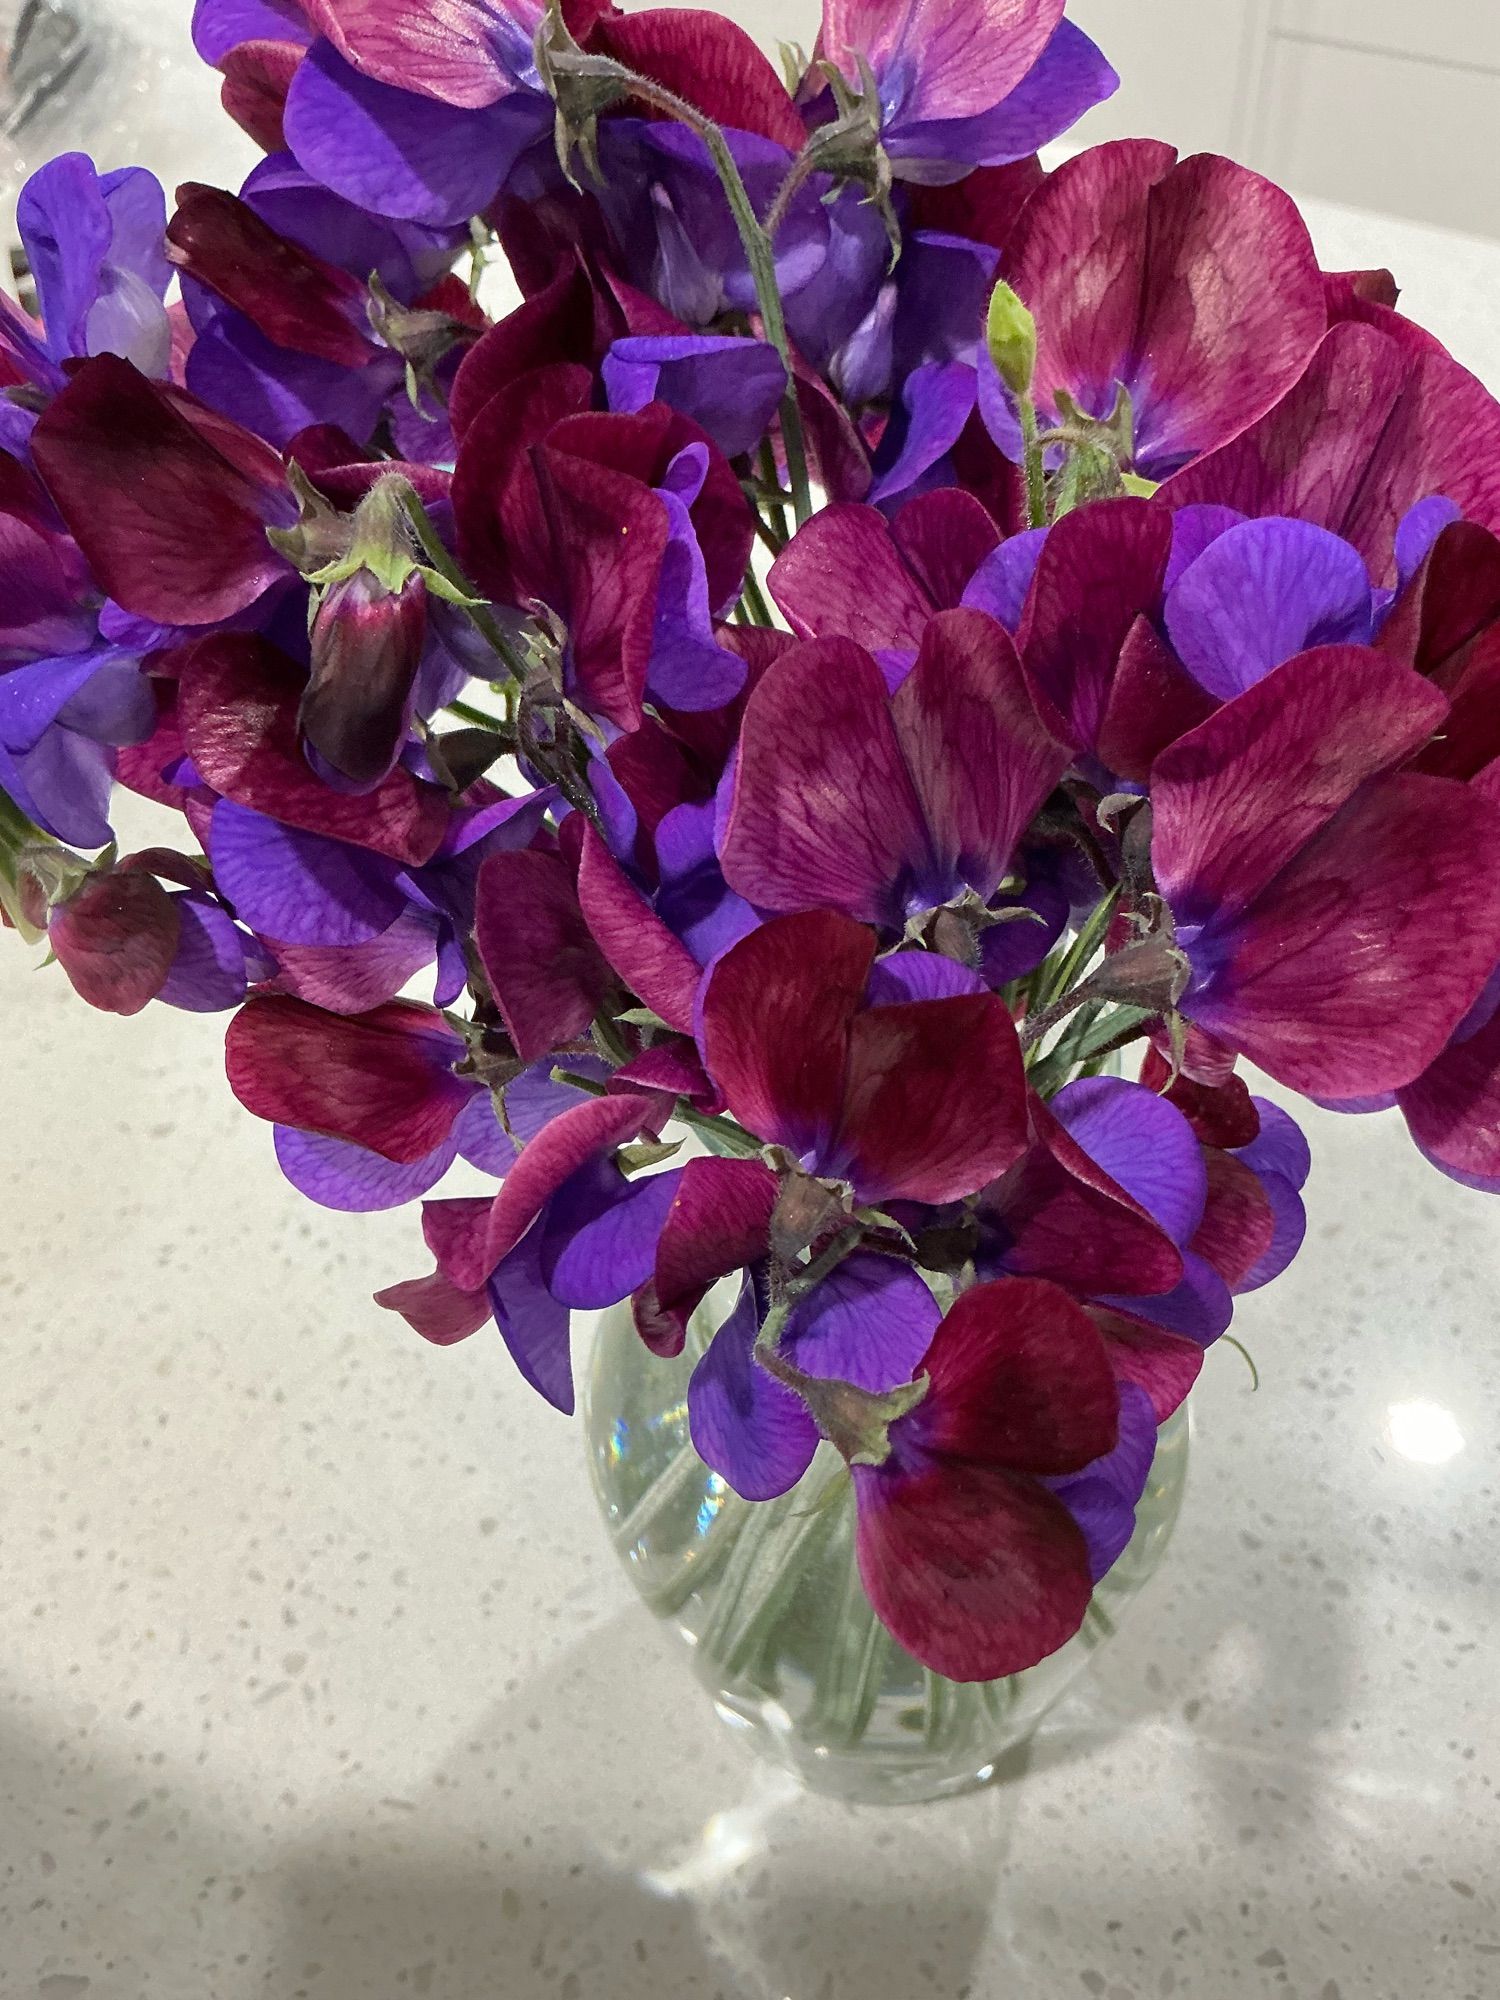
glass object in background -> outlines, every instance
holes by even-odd
[[[15,243],[14,215],[17,196],[27,177],[59,151],[87,151],[102,170],[136,163],[150,168],[166,187],[169,206],[175,184],[191,177],[235,187],[260,154],[219,109],[217,75],[196,59],[190,40],[191,0],[0,0],[0,218],[7,254]],[[13,271],[10,255],[1,261],[6,277]]]
[[[1021,1675],[982,1685],[955,1684],[925,1668],[891,1639],[867,1602],[855,1559],[852,1485],[842,1461],[826,1443],[798,1487],[774,1502],[747,1504],[701,1462],[689,1441],[687,1381],[732,1293],[711,1299],[694,1322],[684,1356],[666,1362],[648,1352],[635,1332],[628,1304],[601,1315],[589,1376],[585,1422],[593,1481],[614,1546],[650,1611],[674,1625],[717,1712],[762,1754],[795,1772],[813,1790],[853,1802],[905,1804],[960,1792],[987,1781],[1003,1754],[1025,1741],[1075,1680],[1161,1562],[1180,1509],[1187,1469],[1188,1419],[1185,1407],[1162,1428],[1133,1539],[1096,1591],[1082,1629],[1061,1651]]]

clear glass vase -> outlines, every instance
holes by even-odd
[[[855,1559],[853,1488],[844,1464],[826,1443],[801,1483],[776,1502],[747,1504],[698,1458],[690,1442],[686,1395],[691,1370],[732,1294],[700,1312],[681,1358],[663,1362],[643,1348],[625,1306],[601,1315],[586,1388],[585,1418],[593,1480],[611,1538],[647,1607],[681,1635],[691,1666],[722,1718],[761,1754],[790,1769],[815,1791],[855,1802],[915,1803],[967,1790],[988,1780],[1004,1754],[1024,1741],[1082,1671],[1162,1560],[1180,1508],[1187,1469],[1188,1423],[1185,1409],[1163,1426],[1132,1541],[1096,1590],[1081,1631],[1060,1652],[1020,1675],[985,1684],[954,1684],[921,1665],[887,1634],[865,1596]]]

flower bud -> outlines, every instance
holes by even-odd
[[[330,769],[356,787],[374,787],[391,770],[400,755],[410,724],[414,685],[426,638],[427,594],[423,577],[414,567],[395,588],[363,566],[326,587],[314,617],[311,648],[312,673],[299,712],[299,726],[306,743]]]
[[[49,943],[75,989],[90,1006],[126,1016],[138,1013],[159,994],[173,966],[182,932],[179,904],[152,875],[142,870],[122,868],[91,871],[75,891],[53,907],[48,924]]]
[[[1024,397],[1031,392],[1037,355],[1037,331],[1034,317],[1013,289],[1003,281],[999,281],[992,292],[987,318],[986,337],[988,350],[1003,383],[1015,396]]]

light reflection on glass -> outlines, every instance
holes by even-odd
[[[1465,1441],[1454,1414],[1441,1405],[1425,1398],[1390,1405],[1386,1429],[1390,1443],[1399,1454],[1415,1463],[1434,1466],[1446,1464],[1463,1450]]]

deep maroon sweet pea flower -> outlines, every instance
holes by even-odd
[[[899,928],[912,915],[944,904],[970,890],[987,901],[1012,864],[1018,839],[1065,769],[1066,755],[1037,719],[1010,636],[983,613],[959,610],[937,614],[927,627],[916,664],[892,695],[876,662],[850,641],[818,640],[789,652],[764,676],[746,707],[737,771],[720,857],[729,886],[759,909],[833,908],[868,922]]]
[[[1026,1105],[1019,1051],[1010,1015],[990,994],[873,1006],[864,1000],[877,942],[866,927],[826,910],[775,919],[747,935],[717,962],[701,1004],[701,1038],[706,1067],[735,1117],[759,1139],[783,1146],[812,1174],[848,1181],[860,1201],[946,1202],[973,1192],[1007,1168],[1026,1145]]]
[[[463,1041],[434,1009],[398,1000],[356,1017],[332,1014],[292,998],[250,1000],[230,1024],[225,1056],[231,1089],[248,1111],[274,1124],[281,1171],[303,1192],[326,1207],[362,1212],[397,1206],[421,1197],[461,1155],[496,1176],[504,1172],[515,1154],[483,1085],[453,1073],[464,1054]]]
[[[917,4],[896,8],[876,0],[824,0],[819,53],[837,65],[855,91],[872,72],[877,89],[880,142],[896,175],[918,182],[956,181],[971,167],[1004,165],[1036,152],[1118,87],[1118,78],[1089,38],[1063,19],[1063,0],[987,0],[977,9],[957,6],[950,0],[917,0]]]
[[[1295,517],[1328,529],[1358,549],[1378,587],[1397,583],[1397,533],[1418,503],[1441,496],[1469,520],[1500,531],[1500,405],[1476,379],[1438,347],[1416,350],[1371,326],[1342,323],[1329,330],[1306,369],[1259,419],[1198,462],[1175,473],[1160,496],[1174,507],[1217,504],[1247,515]],[[1272,288],[1271,304],[1279,309],[1281,295]]]
[[[767,581],[774,600],[799,638],[850,638],[886,665],[911,664],[934,612],[957,608],[972,577],[996,548],[1000,533],[980,502],[970,495],[951,488],[916,497],[889,518],[874,507],[843,502],[823,508],[799,529],[771,566]]]
[[[127,361],[103,355],[86,363],[38,420],[32,453],[40,475],[102,588],[128,612],[169,625],[207,625],[244,611],[274,585],[289,581],[293,572],[265,537],[267,527],[290,527],[298,511],[279,455],[256,437],[180,392],[152,383]]]
[[[1360,648],[1324,648],[1278,667],[1157,758],[1152,777],[1152,864],[1191,970],[1182,1013],[1295,1089],[1327,1097],[1356,1097],[1409,1084],[1437,1056],[1500,957],[1500,825],[1490,804],[1459,783],[1397,770],[1440,729],[1448,706],[1432,685]]]
[[[1007,249],[1001,272],[1034,314],[1039,332],[1034,393],[1045,427],[1058,420],[1060,391],[1090,418],[1109,419],[1122,389],[1130,401],[1134,470],[1158,480],[1233,437],[1269,409],[1301,376],[1328,326],[1321,276],[1305,226],[1289,197],[1256,174],[1211,154],[1179,162],[1174,149],[1149,141],[1119,141],[1084,152],[1052,174],[1026,205]],[[980,406],[993,437],[1012,460],[1020,457],[1020,433],[1012,401],[988,360],[981,360]]]

